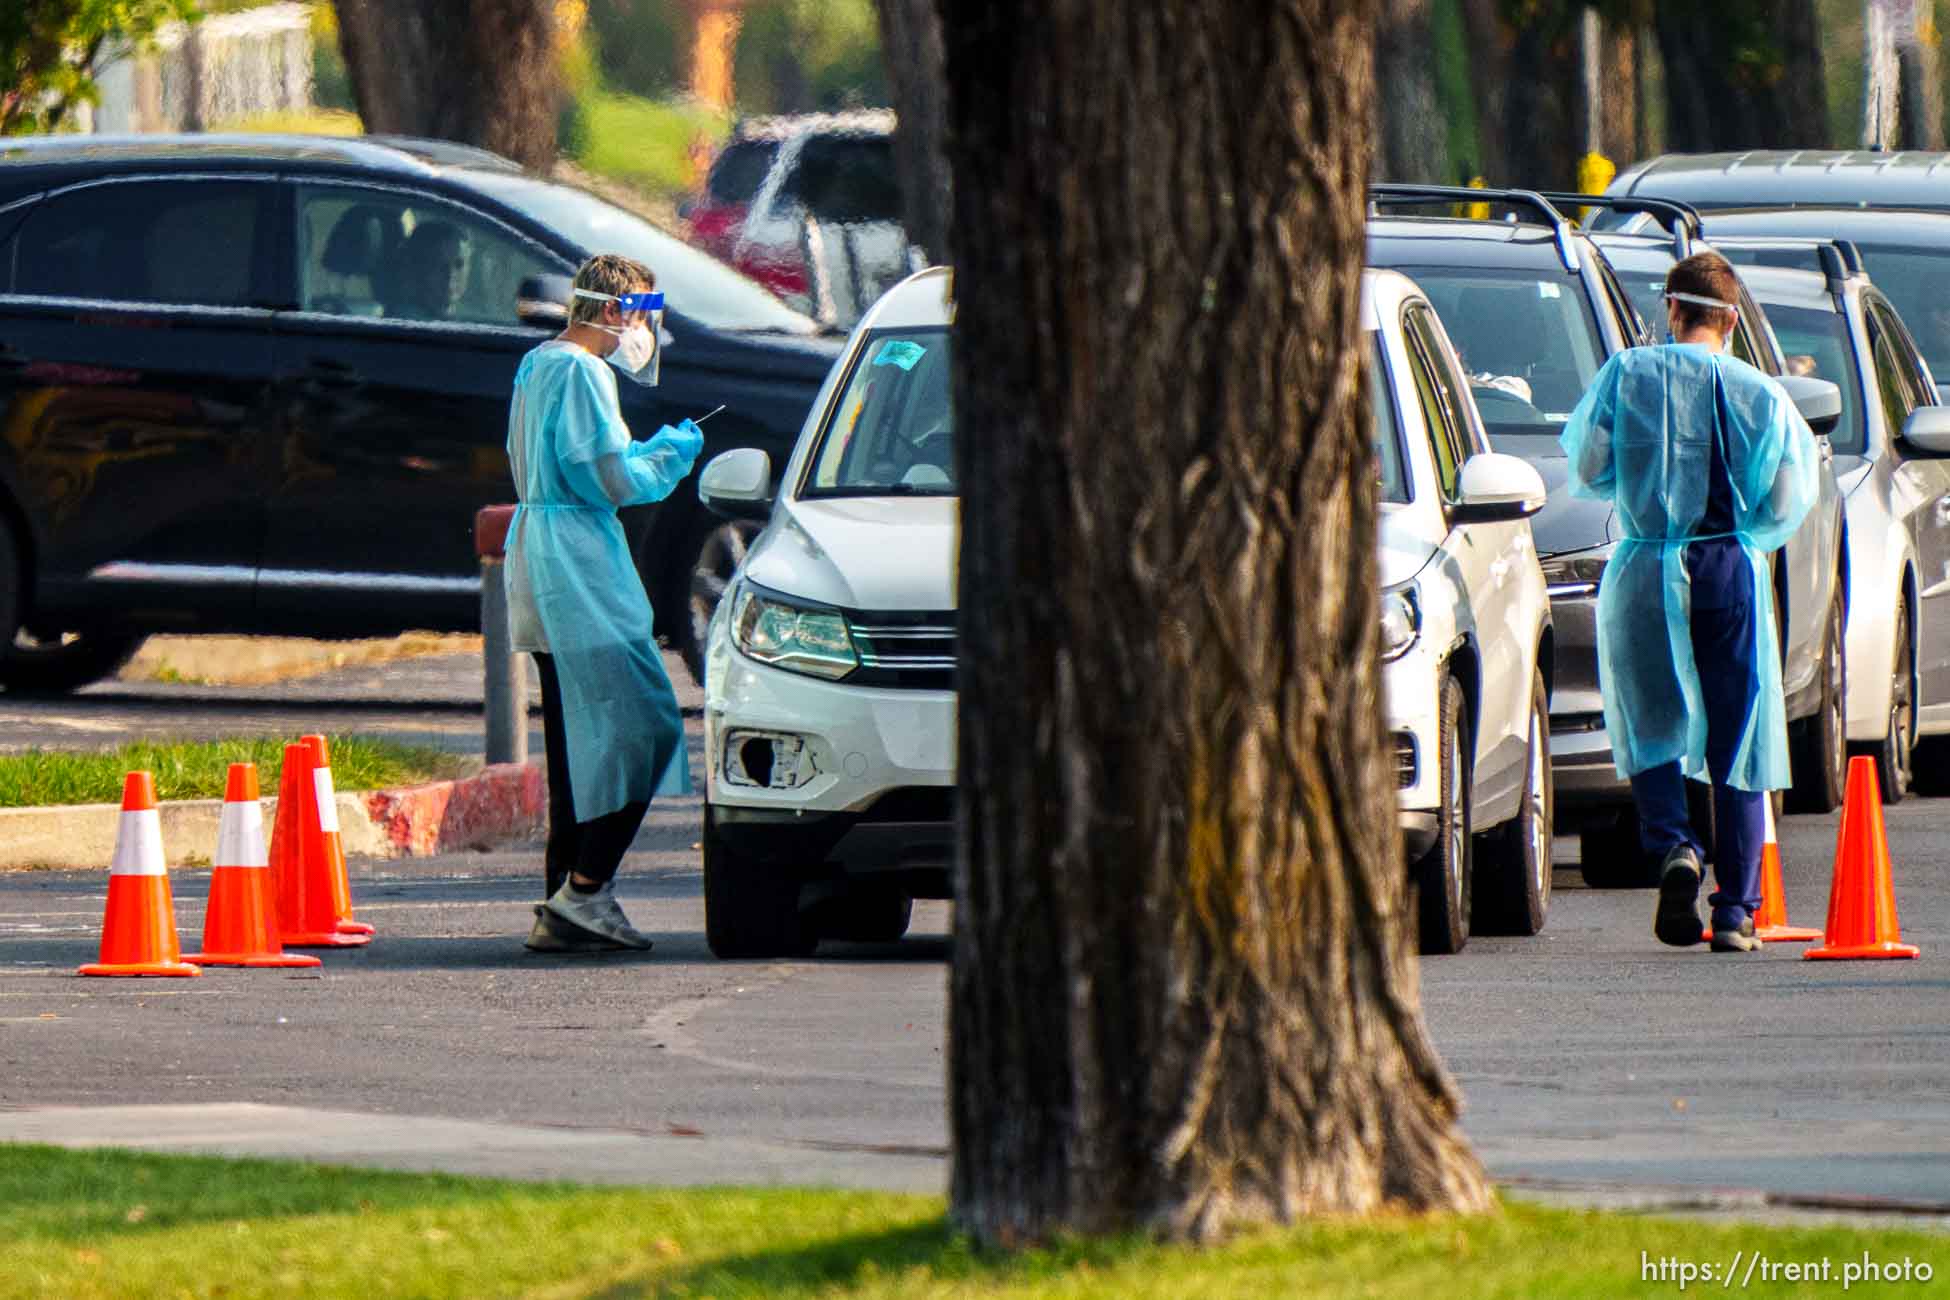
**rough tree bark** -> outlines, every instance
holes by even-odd
[[[897,169],[901,179],[905,222],[910,243],[920,246],[932,262],[949,263],[948,236],[951,183],[944,145],[946,88],[943,82],[943,55],[940,16],[934,0],[878,0],[879,26],[898,123],[894,143]]]
[[[454,140],[493,150],[535,169],[546,169],[555,159],[560,86],[555,54],[553,9],[548,0],[423,0],[409,5],[387,0],[337,0],[340,43],[366,131]]]
[[[1816,0],[1726,0],[1709,5],[1663,3],[1656,6],[1654,27],[1665,70],[1666,104],[1665,148],[1676,151],[1806,147],[1826,141],[1830,134]]]
[[[1447,152],[1447,133],[1438,100],[1435,73],[1436,52],[1431,27],[1431,0],[1382,0],[1374,54],[1380,131],[1376,164],[1377,180],[1453,183]]]
[[[1200,1239],[1240,1222],[1386,1207],[1483,1209],[1486,1178],[1457,1128],[1458,1096],[1422,1025],[1391,773],[1383,758],[1376,647],[1375,468],[1362,413],[1358,335],[1366,176],[1374,122],[1370,0],[942,0],[954,206],[958,454],[962,471],[960,821],[950,1032],[953,1215],[981,1240],[1012,1245],[1067,1231],[1145,1230]]]
[[[1912,14],[1909,31],[1905,32],[1899,51],[1900,69],[1898,148],[1939,151],[1945,147],[1944,100],[1937,32],[1933,23],[1920,22]]]

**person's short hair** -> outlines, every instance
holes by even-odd
[[[426,254],[437,247],[451,246],[465,249],[469,243],[466,231],[451,223],[436,220],[419,222],[403,246],[403,252],[409,257]]]
[[[573,282],[574,288],[617,297],[628,293],[655,290],[656,282],[654,272],[645,264],[620,254],[607,253],[593,256],[580,267]],[[570,306],[570,319],[575,322],[598,321],[606,304],[603,300],[572,296]]]
[[[1739,300],[1739,281],[1732,265],[1720,254],[1708,251],[1695,254],[1676,263],[1667,274],[1665,288],[1666,294],[1682,294],[1736,305]],[[1734,312],[1681,300],[1672,304],[1677,308],[1680,327],[1687,330],[1709,327],[1722,334],[1729,332],[1734,325]]]

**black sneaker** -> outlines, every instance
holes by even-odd
[[[1654,934],[1661,942],[1671,946],[1685,947],[1700,944],[1706,927],[1698,909],[1698,894],[1701,883],[1701,870],[1696,853],[1689,846],[1681,845],[1668,852],[1662,868],[1657,909],[1654,922]]]
[[[1750,916],[1734,931],[1715,926],[1710,948],[1716,952],[1749,952],[1761,950],[1763,944],[1756,936],[1753,922]]]

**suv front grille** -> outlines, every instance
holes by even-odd
[[[862,665],[846,679],[853,683],[914,689],[953,690],[956,683],[956,615],[954,611],[845,611],[849,631]]]

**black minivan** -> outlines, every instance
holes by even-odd
[[[0,141],[0,686],[19,692],[68,690],[114,671],[148,632],[258,632],[338,638],[478,627],[480,577],[470,529],[479,506],[513,499],[505,448],[508,397],[519,358],[561,326],[572,271],[593,252],[619,251],[652,265],[669,304],[660,387],[618,383],[626,416],[637,434],[726,405],[706,426],[705,459],[731,447],[760,446],[782,464],[841,345],[757,284],[619,206],[476,149],[421,139],[245,136],[46,137]],[[710,517],[687,487],[658,505],[625,512],[625,525],[663,637],[697,668],[705,623],[744,546],[743,527]]]

